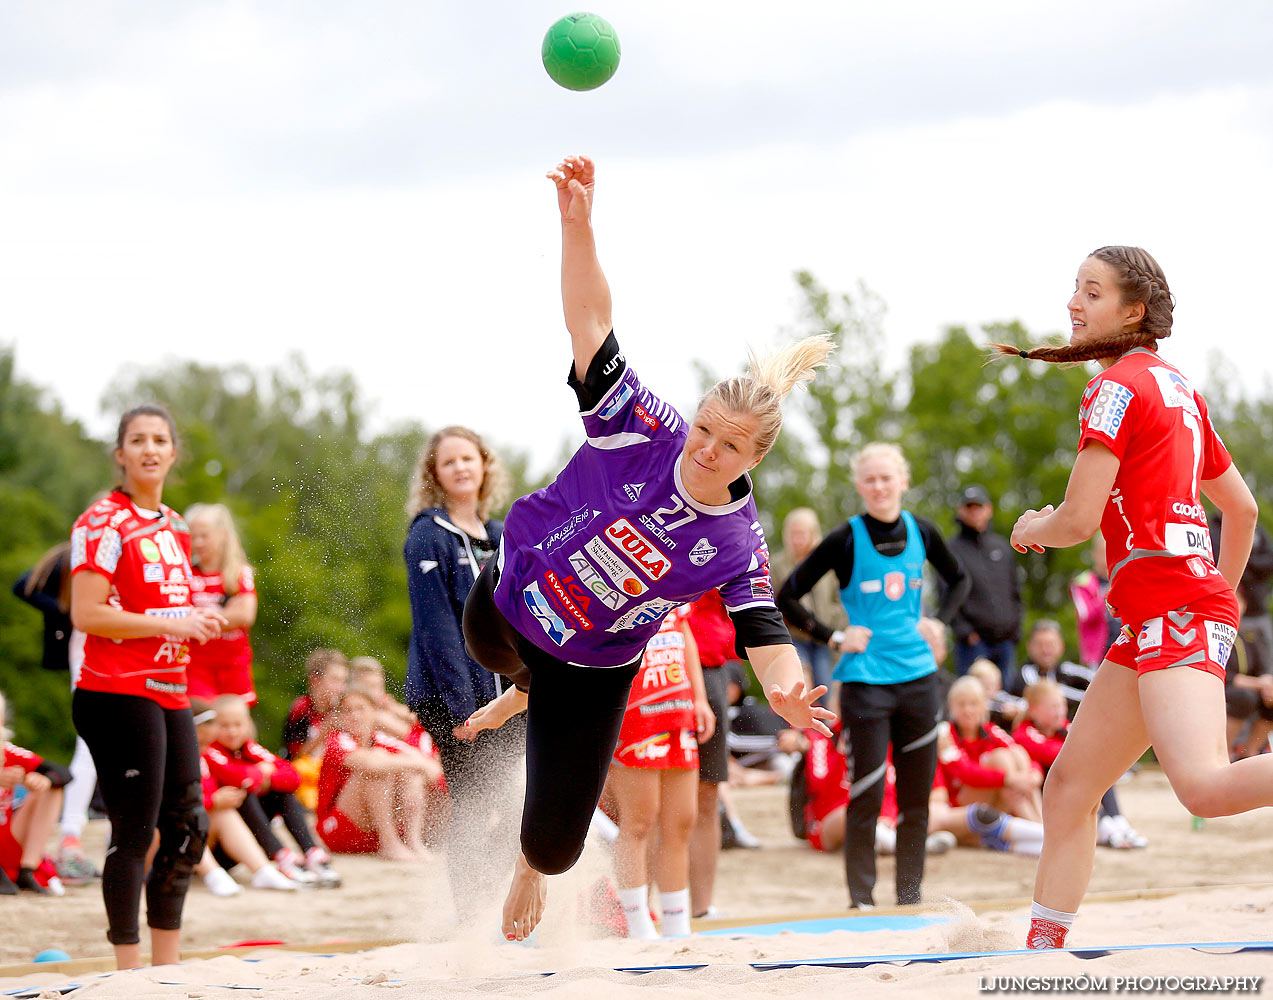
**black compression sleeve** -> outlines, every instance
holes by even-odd
[[[842,589],[851,579],[854,549],[852,531],[846,521],[823,538],[819,544],[792,572],[778,592],[777,601],[783,615],[793,626],[804,631],[820,642],[828,642],[834,631],[819,621],[800,603],[800,599],[811,590],[826,573],[834,571]]]
[[[571,363],[567,383],[575,391],[581,413],[592,410],[605,393],[618,382],[626,369],[626,362],[612,330],[591,360],[584,380],[580,382],[576,377],[575,364]]]
[[[971,579],[948,547],[935,525],[926,519],[916,517],[925,547],[927,560],[934,568],[945,584],[945,595],[934,616],[945,624],[950,624],[967,597],[971,586]]]
[[[746,649],[781,644],[792,644],[792,640],[781,615],[776,608],[762,606],[743,610],[729,615],[734,625],[736,634],[735,651],[740,658],[746,658]]]

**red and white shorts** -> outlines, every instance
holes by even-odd
[[[1134,629],[1127,625],[1106,655],[1107,660],[1135,670],[1139,674],[1179,666],[1189,666],[1215,675],[1224,682],[1227,662],[1237,638],[1238,613],[1236,599],[1231,591],[1205,596],[1187,606],[1147,620]]]
[[[338,809],[333,809],[329,814],[318,821],[317,830],[320,837],[331,852],[338,854],[373,854],[379,852],[380,844],[378,834],[358,827],[351,819]]]
[[[678,769],[699,770],[698,742],[694,731],[689,729],[676,729],[627,744],[621,739],[614,755],[614,761],[623,766],[646,769]]]

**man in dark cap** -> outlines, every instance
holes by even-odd
[[[977,658],[985,657],[994,662],[1001,670],[1003,687],[1009,690],[1016,680],[1016,653],[1023,613],[1016,557],[1008,541],[989,528],[994,508],[987,490],[980,484],[969,484],[961,492],[956,510],[958,529],[948,541],[950,551],[955,554],[967,572],[972,584],[969,594],[953,621],[957,673],[963,675]]]

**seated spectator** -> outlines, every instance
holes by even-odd
[[[251,883],[254,888],[277,890],[297,890],[302,884],[286,877],[271,862],[238,811],[250,792],[243,788],[219,785],[202,753],[212,744],[216,725],[216,712],[206,703],[193,700],[191,705],[201,752],[200,767],[204,806],[209,818],[208,836],[202,857],[195,869],[213,895],[225,897],[241,893],[241,888],[218,859],[218,855],[232,867],[239,863],[245,864],[252,876]]]
[[[219,785],[243,789],[250,793],[239,807],[245,821],[262,840],[272,818],[279,817],[296,844],[300,855],[281,844],[272,833],[261,843],[274,862],[287,877],[306,884],[315,882],[332,887],[340,885],[340,876],[330,868],[330,855],[314,841],[305,809],[294,794],[300,785],[300,776],[289,762],[276,756],[254,740],[254,728],[246,702],[240,695],[220,695],[212,704],[216,714],[215,740],[208,746],[203,755]]]
[[[625,916],[627,937],[644,940],[658,939],[649,910],[649,884],[652,876],[659,886],[662,937],[684,937],[690,934],[690,905],[688,885],[689,839],[696,817],[698,790],[698,744],[711,736],[715,720],[707,701],[696,645],[687,621],[689,609],[686,605],[669,613],[647,646],[633,683],[606,785],[618,810],[618,826],[614,857],[619,900]],[[655,840],[658,846],[651,871],[646,859]]]
[[[1011,815],[1037,822],[1042,822],[1041,797],[1042,772],[1001,728],[989,722],[985,690],[977,679],[965,676],[955,681],[948,694],[950,744],[938,752],[938,763],[952,805],[984,803]]]
[[[62,789],[70,779],[69,771],[61,766],[47,763],[39,756],[8,741],[9,732],[6,728],[6,701],[0,694],[0,894],[13,895],[23,890],[42,895],[63,895],[64,889],[51,860],[45,854],[44,848],[57,823],[62,803]],[[15,807],[15,791],[18,787],[26,790],[20,809]]]
[[[1268,747],[1270,732],[1273,728],[1273,673],[1263,667],[1244,633],[1240,630],[1226,668],[1225,691],[1227,722],[1227,741],[1231,758],[1236,759],[1261,753]],[[1245,614],[1243,593],[1239,588],[1238,599],[1240,613]],[[1241,734],[1248,725],[1249,730],[1244,741]]]
[[[343,653],[335,649],[319,648],[310,653],[306,661],[308,692],[293,702],[284,724],[284,756],[291,761],[302,779],[297,795],[307,809],[313,810],[317,802],[317,781],[321,755],[328,733],[323,724],[326,717],[337,705],[348,683],[348,663]]]
[[[385,858],[408,861],[425,860],[428,856],[425,844],[426,821],[435,818],[446,802],[441,793],[442,768],[438,762],[407,744],[374,729],[375,703],[372,696],[358,689],[348,689],[340,700],[323,752],[317,810],[319,835],[333,853],[378,853]]]
[[[370,656],[357,656],[350,662],[349,675],[349,686],[364,690],[374,698],[376,703],[375,729],[399,739],[428,753],[432,752],[432,741],[413,712],[403,704],[396,701],[387,691],[383,666],[379,660]]]
[[[1025,750],[1046,775],[1059,754],[1068,730],[1067,701],[1059,685],[1052,681],[1037,681],[1026,689],[1027,716],[1012,734],[1015,742]],[[1136,831],[1121,812],[1114,786],[1102,798],[1098,811],[1098,844],[1120,849],[1141,848],[1148,846],[1148,839]]]
[[[1018,721],[1025,716],[1026,704],[1024,700],[1009,694],[1003,690],[1000,670],[990,659],[980,658],[972,663],[967,673],[980,680],[988,695],[987,707],[991,721],[1009,732]]]
[[[833,728],[833,737],[827,737],[814,730],[806,730],[807,750],[792,772],[789,802],[793,831],[797,837],[808,840],[814,850],[830,852],[840,850],[845,840],[845,824],[850,793],[846,756],[840,748],[843,739],[839,722]],[[897,819],[896,780],[890,757],[886,772],[883,804],[876,827],[875,852],[886,856],[895,852]],[[943,853],[955,845],[955,837],[932,826],[930,821],[930,830],[925,853],[934,855]]]
[[[1036,857],[1040,856],[1043,840],[1043,827],[1041,823],[1009,815],[985,803],[957,806],[952,804],[939,766],[936,773],[929,803],[929,819],[930,841],[939,832],[947,832],[961,845],[983,847],[987,849]],[[939,733],[939,755],[952,745],[949,729],[943,726]]]
[[[1072,719],[1085,690],[1091,682],[1096,670],[1064,659],[1065,642],[1060,625],[1055,620],[1041,619],[1033,624],[1027,646],[1028,662],[1021,666],[1019,682],[1010,692],[1021,697],[1026,687],[1040,680],[1051,680],[1059,684],[1068,702],[1068,717]]]

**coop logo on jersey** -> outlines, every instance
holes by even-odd
[[[886,573],[883,582],[884,595],[891,601],[898,601],[906,593],[906,577],[904,573],[899,571]]]
[[[1205,523],[1206,519],[1206,512],[1201,504],[1178,500],[1173,502],[1170,509],[1173,514],[1184,516],[1198,522]]]
[[[1225,667],[1232,652],[1237,635],[1237,630],[1232,626],[1226,623],[1208,620],[1204,620],[1204,626],[1207,642],[1207,650],[1209,659],[1221,667]]]
[[[535,547],[546,553],[550,553],[556,548],[561,546],[600,513],[586,505],[573,511],[567,520],[552,531]]]
[[[672,560],[658,549],[625,518],[619,518],[606,529],[606,535],[614,541],[625,556],[650,580],[658,582],[672,567]]]
[[[700,567],[704,565],[714,557],[718,552],[718,548],[711,545],[706,537],[701,537],[689,553],[689,558],[694,565]]]
[[[570,565],[577,575],[581,584],[611,610],[620,610],[627,602],[627,598],[610,587],[587,559],[579,550],[569,556]]]
[[[625,594],[635,597],[645,593],[648,588],[632,572],[622,558],[599,537],[593,537],[584,545],[584,549],[597,563],[606,574]]]
[[[529,611],[536,619],[547,635],[556,645],[561,646],[575,634],[575,630],[567,627],[562,618],[553,611],[539,588],[538,581],[532,581],[522,592],[524,601]]]
[[[1148,369],[1154,376],[1163,398],[1165,406],[1182,409],[1196,417],[1200,416],[1192,388],[1187,380],[1179,373],[1160,366],[1152,366]]]
[[[1111,438],[1115,438],[1132,400],[1134,396],[1131,390],[1116,382],[1105,380],[1100,385],[1099,391],[1089,410],[1087,425],[1088,429],[1100,432]]]
[[[598,411],[597,416],[603,420],[609,420],[615,416],[632,396],[633,390],[630,384],[625,382]]]
[[[658,598],[653,598],[631,609],[609,626],[606,631],[613,633],[661,621],[669,611],[676,607],[679,602]]]
[[[645,485],[645,481],[641,483],[629,483],[624,485],[624,491],[631,502],[637,502]]]

